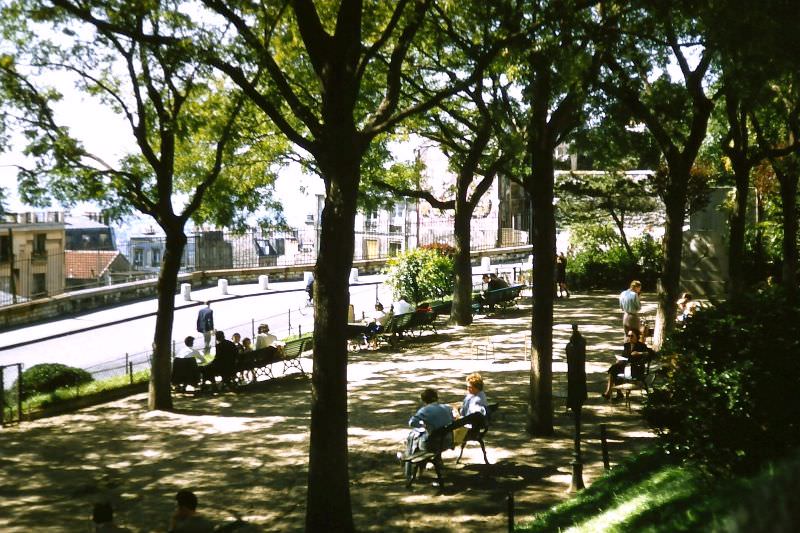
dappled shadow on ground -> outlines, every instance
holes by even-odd
[[[600,399],[606,369],[622,340],[615,296],[588,295],[557,301],[554,337],[554,436],[532,437],[525,432],[529,385],[530,307],[498,312],[464,328],[441,325],[439,335],[427,334],[404,342],[401,350],[358,351],[349,355],[350,467],[354,518],[359,531],[496,531],[504,529],[507,493],[515,493],[517,515],[523,517],[565,499],[571,476],[573,420],[563,407],[566,386],[564,352],[572,321],[578,323],[589,344],[587,371],[591,393],[583,415],[584,477],[587,484],[601,475],[600,424],[607,425],[612,463],[650,439],[636,412]],[[86,531],[92,501],[109,498],[117,508],[119,521],[137,531],[166,531],[175,491],[184,487],[195,488],[204,512],[220,522],[237,514],[268,531],[302,531],[307,470],[310,380],[297,374],[244,387],[240,392],[205,396],[180,395],[175,397],[175,412],[147,412],[145,395],[0,431],[0,476],[0,528],[4,531]],[[427,386],[438,388],[442,402],[459,403],[464,395],[464,377],[473,370],[482,372],[490,401],[502,404],[486,439],[489,465],[484,464],[479,445],[469,442],[460,465],[455,465],[456,450],[444,453],[446,487],[434,489],[432,470],[409,490],[404,487],[401,469],[394,456],[407,435],[406,421],[419,405],[418,393]]]

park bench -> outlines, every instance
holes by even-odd
[[[471,424],[462,442],[459,454],[456,463],[459,463],[467,442],[478,442],[481,448],[485,462],[488,466],[489,463],[486,452],[484,441],[484,435],[488,432],[491,420],[499,408],[499,403],[489,404],[487,410],[487,416],[481,420],[481,423],[477,424]]]
[[[477,412],[458,419],[443,427],[433,431],[428,437],[425,450],[409,455],[400,456],[405,471],[406,462],[412,466],[406,477],[405,484],[408,489],[421,474],[429,463],[433,464],[437,477],[438,486],[442,488],[444,483],[443,474],[443,462],[440,454],[446,449],[452,447],[452,434],[454,430],[468,426],[476,427],[485,425],[485,418],[483,414]]]
[[[410,328],[415,312],[410,312],[391,316],[384,325],[383,331],[378,334],[378,340],[387,342],[393,349],[397,346],[400,336],[407,332],[410,332]]]
[[[201,371],[196,359],[193,357],[188,358],[177,358],[173,359],[172,366],[171,383],[177,391],[185,392],[186,386],[191,386],[195,391],[199,391],[201,380]]]
[[[521,292],[526,286],[521,284],[483,292],[478,295],[474,302],[478,308],[478,312],[482,312],[484,306],[496,306],[504,308],[512,307],[516,305],[516,301],[519,297]]]
[[[634,391],[641,391],[643,396],[650,393],[653,388],[654,383],[659,373],[659,369],[655,368],[652,364],[652,357],[648,356],[644,360],[644,367],[641,373],[633,371],[631,364],[626,365],[626,370],[631,368],[631,374],[617,374],[615,381],[616,385],[612,386],[612,392],[616,393],[618,392],[624,395],[626,407],[631,410],[630,399],[630,394]]]
[[[303,352],[313,348],[313,338],[309,337],[302,337],[287,341],[280,353],[280,359],[284,364],[283,372],[286,374],[289,368],[294,368],[300,371],[301,375],[305,375],[302,365],[299,358]]]
[[[239,353],[237,357],[237,371],[242,381],[246,380],[246,375],[249,371],[251,381],[255,381],[259,375],[269,378],[275,378],[272,369],[272,364],[281,361],[281,357],[279,348],[272,346],[265,347],[248,352]]]

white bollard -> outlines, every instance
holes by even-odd
[[[185,301],[191,301],[191,285],[188,283],[182,283],[181,286],[181,293],[184,300]]]
[[[310,278],[313,278],[313,272],[308,271],[304,271],[306,272],[303,272],[303,277],[304,285],[308,286],[308,282]]]
[[[358,281],[358,269],[356,268],[351,268],[350,273],[349,280],[350,284]]]
[[[218,282],[218,287],[222,295],[227,295],[228,293],[228,280],[226,279],[219,279]]]
[[[266,290],[269,288],[268,283],[268,276],[266,275],[260,275],[258,278],[259,288],[262,290]]]
[[[534,259],[534,257],[533,255],[529,255],[527,260],[527,264],[529,268],[532,268]]]
[[[491,264],[491,260],[490,257],[481,257],[481,271],[485,273],[485,272],[489,272]]]

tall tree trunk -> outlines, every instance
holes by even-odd
[[[187,239],[182,229],[166,228],[166,245],[158,281],[158,302],[157,317],[154,335],[153,347],[154,351],[151,360],[151,370],[149,386],[148,409],[153,410],[171,410],[173,406],[171,394],[171,367],[172,357],[171,342],[174,319],[174,313],[175,295],[177,291],[177,277],[179,272],[181,259]]]
[[[800,166],[797,159],[800,155],[790,155],[777,162],[772,163],[779,181],[782,206],[783,243],[782,284],[791,298],[795,299],[797,292],[797,276],[798,254],[797,240],[798,230],[797,194],[798,190],[798,172]]]
[[[729,267],[729,277],[728,296],[729,300],[734,301],[743,295],[745,283],[744,276],[744,259],[746,219],[746,214],[749,191],[749,182],[751,167],[749,160],[745,157],[732,158],[736,188],[736,198],[730,218]]]
[[[322,166],[326,181],[326,198],[322,216],[320,246],[315,271],[315,286],[314,295],[315,309],[309,464],[305,532],[354,532],[350,498],[348,464],[347,367],[346,328],[349,293],[348,279],[354,252],[354,225],[359,177],[359,156],[349,153],[334,155],[328,168]],[[338,143],[337,147],[342,151],[344,143]]]
[[[471,230],[470,232],[472,211],[465,198],[460,195],[456,199],[454,228],[456,250],[455,261],[455,273],[453,301],[451,312],[450,322],[463,326],[472,324],[472,270],[470,256]]]
[[[683,230],[687,197],[688,169],[674,172],[671,168],[670,173],[671,186],[667,192],[665,199],[665,232],[663,244],[663,262],[657,292],[658,306],[653,343],[655,348],[659,349],[669,333],[674,329],[677,310],[677,301],[680,291],[680,273],[682,260]]]
[[[545,146],[532,152],[533,158],[532,178],[528,182],[533,209],[533,249],[535,269],[533,279],[532,343],[530,389],[527,428],[528,432],[535,435],[551,435],[553,430],[552,385],[552,354],[553,303],[555,295],[555,212],[553,204],[554,184],[554,171],[551,148]]]

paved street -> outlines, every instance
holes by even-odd
[[[126,353],[135,359],[146,355],[150,350],[155,323],[156,299],[151,299],[19,329],[3,333],[0,348],[0,365],[22,362],[27,367],[43,362],[59,362],[85,368],[109,361],[123,359]],[[216,287],[192,291],[192,301],[185,301],[181,295],[175,296],[175,320],[172,337],[179,347],[183,346],[182,338],[195,333],[196,316],[203,300],[212,301],[216,327],[226,332],[227,337],[237,331],[244,337],[253,337],[253,328],[264,321],[270,325],[271,332],[280,338],[297,333],[299,328],[305,331],[313,330],[313,308],[306,306],[305,283],[299,282],[270,283],[268,291],[262,291],[257,284],[231,285],[226,296]],[[350,294],[357,316],[373,308],[376,295],[388,306],[391,301],[390,291],[382,284],[383,276],[360,276],[359,281],[351,286]],[[1,347],[61,334],[65,335],[17,348],[5,349]],[[70,334],[83,329],[109,323],[113,325]]]

